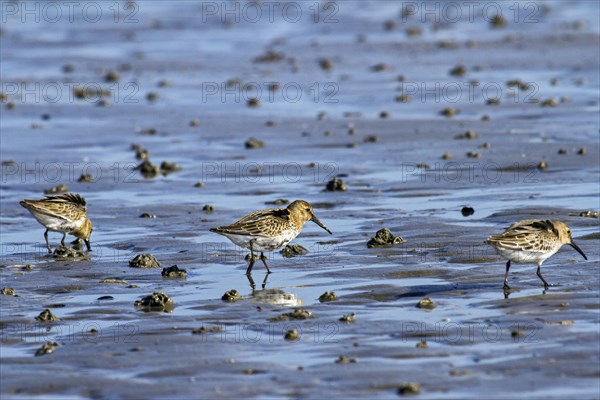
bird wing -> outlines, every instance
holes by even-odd
[[[242,235],[259,236],[263,236],[271,234],[285,224],[289,224],[289,218],[290,214],[289,210],[273,208],[264,210],[256,211],[244,217],[230,225],[211,229],[211,231],[218,233],[222,233]]]
[[[525,220],[512,224],[506,231],[499,235],[493,235],[488,238],[486,243],[499,247],[511,250],[519,251],[523,250],[533,252],[546,252],[549,242],[548,237],[552,235],[558,235],[558,232],[550,220]]]

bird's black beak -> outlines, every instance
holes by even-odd
[[[92,251],[91,245],[89,240],[84,240],[85,243],[88,251]]]
[[[570,246],[571,246],[578,252],[582,255],[585,260],[589,260],[588,259],[581,249],[572,241],[571,240]]]
[[[332,234],[332,233],[319,219],[315,216],[313,216],[311,220],[311,221],[315,223],[319,226],[325,230],[330,234]]]

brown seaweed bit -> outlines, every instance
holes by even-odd
[[[95,180],[93,176],[89,174],[83,174],[78,178],[77,182],[84,183],[91,183],[95,182]]]
[[[418,383],[414,382],[410,382],[408,383],[404,383],[399,385],[397,389],[397,393],[402,396],[411,395],[418,395],[421,391],[421,385]]]
[[[207,204],[203,206],[202,211],[206,213],[214,212],[214,206],[210,205],[211,204]]]
[[[322,303],[325,302],[329,302],[337,300],[338,298],[337,294],[334,292],[325,292],[319,297],[319,301]]]
[[[38,316],[35,317],[35,319],[41,322],[49,322],[58,321],[60,320],[57,316],[52,313],[50,309],[45,309],[45,310],[41,312]]]
[[[165,176],[171,173],[178,172],[182,169],[180,165],[176,163],[173,162],[163,161],[160,166],[160,172]]]
[[[136,300],[134,303],[135,307],[143,310],[144,311],[158,311],[171,312],[175,305],[173,301],[167,294],[160,292],[155,292],[152,294],[144,297],[140,300]]]
[[[402,237],[393,235],[391,231],[387,228],[383,228],[377,231],[376,235],[367,242],[367,247],[371,248],[376,247],[382,247],[391,246],[403,243],[406,241]]]
[[[69,190],[68,186],[65,184],[61,184],[48,189],[44,190],[44,194],[56,194],[68,192]]]
[[[152,163],[149,159],[147,159],[142,161],[135,169],[140,171],[142,175],[146,178],[152,178],[157,176],[160,172],[160,168]]]
[[[145,160],[149,158],[150,154],[148,150],[144,148],[138,148],[140,149],[136,149],[136,153],[135,155],[136,159],[141,160]]]
[[[226,291],[221,298],[223,301],[228,302],[234,302],[239,301],[243,299],[243,297],[237,290],[233,289],[232,290]]]
[[[284,257],[289,258],[290,258],[307,254],[310,251],[303,246],[298,244],[287,244],[280,252]]]
[[[14,288],[4,287],[3,289],[2,287],[1,293],[2,295],[13,296],[18,296],[15,289]]]
[[[594,218],[599,218],[600,216],[599,212],[597,211],[583,211],[578,214],[577,215],[581,217]]]
[[[251,149],[262,148],[265,146],[265,142],[261,140],[251,137],[245,143],[245,148],[247,149]]]
[[[129,266],[133,268],[157,268],[162,267],[160,263],[156,258],[156,257],[149,253],[145,254],[139,254],[129,261]]]
[[[462,134],[460,134],[455,136],[454,139],[476,139],[480,137],[480,135],[474,131],[470,130],[469,130]]]
[[[454,67],[449,71],[449,73],[450,75],[455,76],[464,76],[467,72],[468,70],[466,69],[468,68],[463,65],[458,65]]]
[[[342,355],[337,358],[335,362],[335,363],[340,364],[356,363],[358,362],[357,359],[352,357]]]
[[[140,218],[147,218],[152,219],[156,218],[156,215],[152,213],[150,213],[144,212],[146,213],[142,213],[139,217]]]
[[[105,278],[99,281],[100,283],[111,284],[119,284],[128,285],[128,282],[125,280],[118,278]]]
[[[267,50],[264,54],[259,56],[255,57],[253,61],[256,63],[271,63],[278,62],[282,61],[285,57],[284,53],[273,51],[275,50]]]
[[[219,333],[224,331],[223,327],[219,326],[200,326],[202,327],[198,328],[192,330],[192,334],[200,334],[215,333]]]
[[[72,260],[77,259],[83,259],[88,260],[90,259],[89,255],[77,249],[61,245],[54,250],[53,255],[54,258],[63,259],[68,259]]]
[[[418,348],[428,348],[429,346],[428,342],[425,340],[421,340],[421,341],[417,343],[415,347]]]
[[[267,205],[283,205],[288,204],[291,202],[287,199],[284,199],[280,198],[273,201],[268,201],[264,203]]]
[[[290,341],[296,341],[300,339],[300,334],[297,329],[291,329],[287,331],[284,336],[284,339]]]
[[[458,115],[460,112],[460,110],[456,108],[448,107],[439,112],[441,113],[440,114],[447,117],[452,117]]]
[[[356,315],[355,313],[351,313],[351,314],[344,315],[338,320],[341,322],[350,323],[354,323],[356,320]]]
[[[344,192],[348,190],[347,186],[343,180],[341,178],[335,177],[335,178],[327,183],[326,187],[326,191],[340,191]]]
[[[35,356],[41,356],[50,354],[54,352],[54,351],[59,345],[57,342],[49,341],[45,343],[37,350],[36,349]]]
[[[180,269],[177,265],[173,265],[171,266],[163,269],[161,273],[162,276],[168,278],[186,278],[187,276],[187,271],[184,269]]]
[[[430,298],[424,298],[417,303],[416,307],[418,308],[431,310],[435,308],[436,307],[436,303]]]
[[[302,320],[312,318],[314,318],[313,314],[309,311],[304,309],[295,309],[291,312],[284,313],[278,316],[269,318],[270,323],[271,322],[285,321],[292,320]]]

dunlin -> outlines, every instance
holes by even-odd
[[[313,207],[307,202],[302,200],[296,200],[283,210],[276,208],[256,211],[244,217],[231,225],[210,229],[210,231],[224,235],[236,245],[245,248],[250,249],[251,255],[246,274],[250,276],[254,263],[254,251],[261,252],[260,257],[269,274],[271,272],[266,262],[266,258],[263,253],[272,251],[282,248],[298,235],[306,222],[312,221],[331,234],[333,233],[314,215]]]
[[[92,224],[90,220],[87,216],[86,208],[87,204],[85,200],[81,195],[72,193],[66,193],[61,195],[49,196],[39,200],[23,200],[19,204],[29,210],[39,223],[46,227],[44,235],[48,251],[51,254],[51,250],[48,239],[48,231],[62,232],[63,236],[61,243],[64,247],[67,234],[73,235],[80,239],[84,240],[88,250],[91,251],[90,238],[92,231]]]
[[[542,281],[546,289],[550,285],[543,277],[541,273],[541,267],[544,261],[559,251],[564,244],[569,244],[587,260],[586,256],[580,248],[573,242],[571,229],[564,223],[559,221],[541,220],[522,220],[513,224],[500,235],[492,235],[484,242],[490,245],[502,256],[508,259],[506,266],[504,285],[504,289],[511,289],[508,285],[508,273],[510,268],[511,262],[520,263],[537,263],[537,275]]]

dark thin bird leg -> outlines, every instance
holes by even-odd
[[[250,250],[251,252],[249,265],[246,272],[246,275],[251,275],[251,272],[254,264],[254,260],[253,243],[254,240],[250,240]],[[253,284],[253,281],[250,283]]]
[[[64,246],[65,246],[65,239],[67,235],[66,231],[63,235],[62,239],[61,240],[61,245]]]
[[[262,283],[262,289],[265,289],[266,287],[267,282],[270,272],[268,272],[265,276],[265,277]]]
[[[48,229],[46,229],[46,232],[45,230],[44,235],[47,247],[48,253],[51,254],[52,252],[49,244],[48,235]]]
[[[271,272],[266,262],[267,256],[266,258],[262,252],[261,251],[261,255],[260,258],[265,266],[267,270],[267,274],[270,274]]]
[[[506,268],[504,282],[504,289],[510,289],[509,285],[508,284],[508,275],[511,264],[511,262],[509,259],[506,264]]]
[[[247,273],[246,275],[249,283],[253,292],[256,288],[256,286],[251,274],[249,274]]]
[[[538,264],[537,272],[537,276],[543,281],[545,289],[546,289],[550,286],[553,286],[549,284],[548,283],[543,277],[541,273],[541,264]]]

